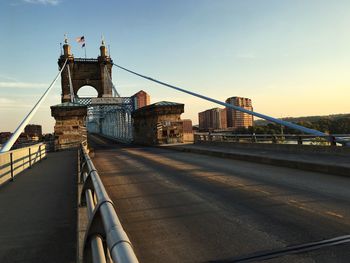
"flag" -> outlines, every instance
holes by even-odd
[[[76,41],[79,43],[84,43],[85,41],[85,40],[84,36],[83,36],[76,38]]]
[[[81,43],[81,48],[84,48],[85,46],[85,37],[83,36],[76,38],[76,40],[80,45]]]

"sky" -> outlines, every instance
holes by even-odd
[[[128,1],[116,0],[95,1],[85,0],[1,0],[0,8],[0,131],[13,131],[50,84],[58,71],[57,60],[60,54],[60,45],[66,32],[75,57],[84,57],[84,51],[73,39],[85,35],[87,57],[97,58],[102,34],[109,46],[111,56],[115,63],[149,76],[222,101],[231,96],[251,97],[255,111],[275,117],[318,115],[349,113],[350,83],[350,1],[346,0],[292,0],[132,0]],[[167,88],[114,68],[112,76],[114,84],[122,96],[130,96],[142,89],[150,94],[152,103],[163,100],[185,103],[185,112],[181,117],[193,119],[193,124],[198,124],[198,112],[218,106],[212,103]],[[43,132],[53,132],[54,123],[49,107],[60,103],[61,86],[59,80],[31,122],[43,125]]]

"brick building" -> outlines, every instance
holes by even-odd
[[[150,97],[145,91],[141,90],[132,96],[132,97],[134,101],[135,109],[137,109],[141,108],[150,104]]]
[[[251,126],[253,126],[253,116],[233,109],[229,108],[226,107],[227,117],[227,127],[230,128],[238,128],[243,127],[247,128]],[[251,99],[247,98],[239,97],[231,97],[227,99],[226,98],[226,103],[228,103],[248,110],[253,111],[253,109]]]
[[[199,130],[201,131],[205,131],[217,129],[223,129],[227,128],[227,123],[226,119],[227,119],[226,113],[226,109],[214,108],[199,113]]]

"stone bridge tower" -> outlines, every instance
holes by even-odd
[[[75,58],[71,52],[71,48],[66,38],[63,48],[63,53],[58,60],[58,64],[61,69],[66,59],[68,59],[67,66],[69,66],[71,77],[74,95],[77,96],[78,90],[82,87],[86,85],[92,86],[97,92],[99,97],[112,97],[112,84],[109,78],[111,79],[113,62],[108,54],[107,49],[103,40],[100,49],[100,55],[97,59],[91,58]],[[68,68],[67,67],[62,71],[61,78],[62,95],[61,100],[63,102],[67,102],[71,101],[71,98],[69,82]]]
[[[77,147],[83,141],[87,139],[86,119],[87,115],[87,106],[72,101],[73,96],[76,97],[80,88],[86,85],[92,86],[97,92],[99,97],[112,97],[112,83],[111,79],[113,62],[109,56],[103,40],[100,48],[100,55],[97,59],[91,58],[75,58],[71,52],[71,48],[66,38],[63,47],[63,53],[58,60],[59,67],[62,68],[67,58],[67,64],[61,75],[61,84],[62,92],[61,101],[62,103],[51,107],[51,114],[56,120],[54,129],[55,141],[55,149],[58,150]],[[71,94],[69,72],[70,72],[72,86],[74,94]]]

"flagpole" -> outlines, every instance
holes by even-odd
[[[87,58],[86,51],[86,45],[85,38],[85,34],[83,34],[84,38],[84,46],[85,56],[85,60]]]

